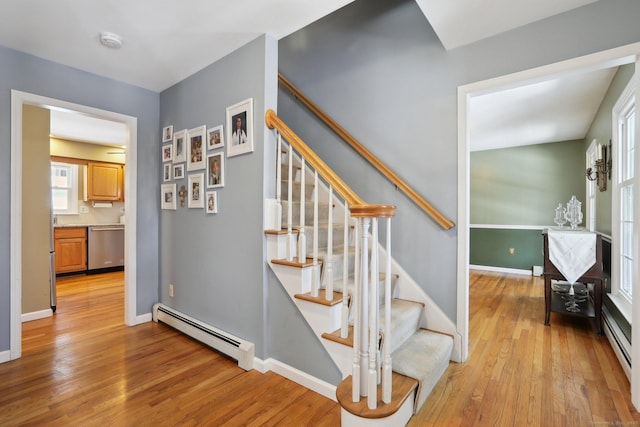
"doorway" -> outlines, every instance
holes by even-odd
[[[462,359],[466,360],[469,355],[469,274],[470,177],[469,104],[472,97],[514,87],[543,81],[578,71],[598,70],[635,62],[640,51],[640,44],[634,44],[569,60],[563,62],[541,67],[459,87],[458,92],[458,219],[457,288],[457,319],[458,330],[462,338]],[[640,407],[640,368],[636,366],[632,371],[631,389],[633,402],[636,408]],[[633,334],[635,343],[640,342],[640,329],[635,328]],[[633,355],[640,358],[640,344],[633,347]],[[635,318],[640,316],[640,305],[633,308]],[[640,279],[635,277],[636,282]]]
[[[137,162],[137,118],[113,112],[14,90],[11,99],[11,211],[10,258],[11,295],[10,332],[10,360],[21,357],[22,350],[21,337],[22,327],[21,323],[22,277],[22,188],[21,183],[23,171],[22,164],[22,115],[23,105],[32,105],[48,109],[60,109],[74,111],[89,116],[125,124],[128,131],[127,149],[125,156],[125,194],[125,213],[127,225],[125,229],[125,260],[126,268],[124,282],[124,323],[130,326],[139,323],[136,314],[136,226],[137,208],[136,204]]]

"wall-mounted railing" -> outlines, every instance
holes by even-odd
[[[455,223],[446,217],[439,211],[435,208],[412,187],[403,180],[384,163],[367,149],[354,137],[325,112],[320,108],[295,86],[281,74],[279,74],[279,81],[282,86],[288,90],[312,112],[365,159],[417,205],[444,229],[448,230],[454,227]]]
[[[395,213],[395,207],[390,205],[368,204],[363,200],[312,151],[273,111],[268,110],[265,119],[268,127],[277,131],[277,170],[276,201],[279,211],[285,218],[287,234],[286,260],[302,264],[307,262],[307,226],[313,226],[313,241],[311,263],[313,269],[310,292],[312,296],[318,297],[323,287],[326,300],[334,300],[333,279],[340,273],[333,271],[334,262],[340,258],[343,264],[341,285],[342,301],[341,337],[348,338],[350,310],[353,318],[353,347],[352,400],[357,403],[363,397],[367,397],[367,406],[371,409],[377,408],[377,387],[380,379],[382,386],[382,399],[384,403],[391,403],[392,365],[389,344],[391,340],[391,218]],[[324,272],[321,280],[319,272],[319,220],[321,207],[328,210],[324,220],[327,226],[327,247],[322,260]],[[384,265],[384,301],[381,307],[384,311],[382,349],[378,348],[381,332],[378,319],[380,312],[379,293],[381,263]],[[378,241],[378,220],[386,222],[386,253],[382,262],[379,258]],[[343,228],[342,253],[334,254],[333,226]],[[327,200],[320,204],[318,188],[321,184],[328,188]],[[312,193],[309,201],[306,190],[308,179],[312,180]],[[282,200],[282,182],[286,182],[286,200]],[[312,225],[307,218],[307,209],[313,212]],[[355,223],[355,237],[351,239],[349,234]],[[349,273],[350,257],[353,263],[353,274]],[[355,257],[350,249],[352,240],[355,245]],[[341,214],[334,220],[334,210]],[[351,296],[348,283],[353,283]],[[294,211],[294,204],[299,212]]]

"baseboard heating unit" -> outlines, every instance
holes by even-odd
[[[153,306],[152,313],[154,321],[164,323],[209,346],[237,360],[240,368],[247,370],[253,369],[255,347],[253,343],[248,342],[215,328],[163,304],[158,303]]]

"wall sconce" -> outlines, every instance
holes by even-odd
[[[606,191],[607,187],[607,179],[611,178],[612,161],[611,156],[611,140],[608,146],[600,146],[600,152],[592,167],[586,169],[586,174],[585,174],[588,180],[592,181],[596,181],[600,192]]]

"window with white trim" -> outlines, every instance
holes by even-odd
[[[635,98],[633,89],[635,78],[632,79],[616,104],[613,111],[614,129],[613,142],[614,158],[614,190],[612,195],[613,215],[613,281],[612,290],[631,303],[633,295],[633,239],[634,219],[633,214],[635,175],[635,159],[636,121]]]
[[[57,215],[74,214],[78,214],[78,165],[54,162],[51,162],[51,187],[52,205],[53,213]]]

